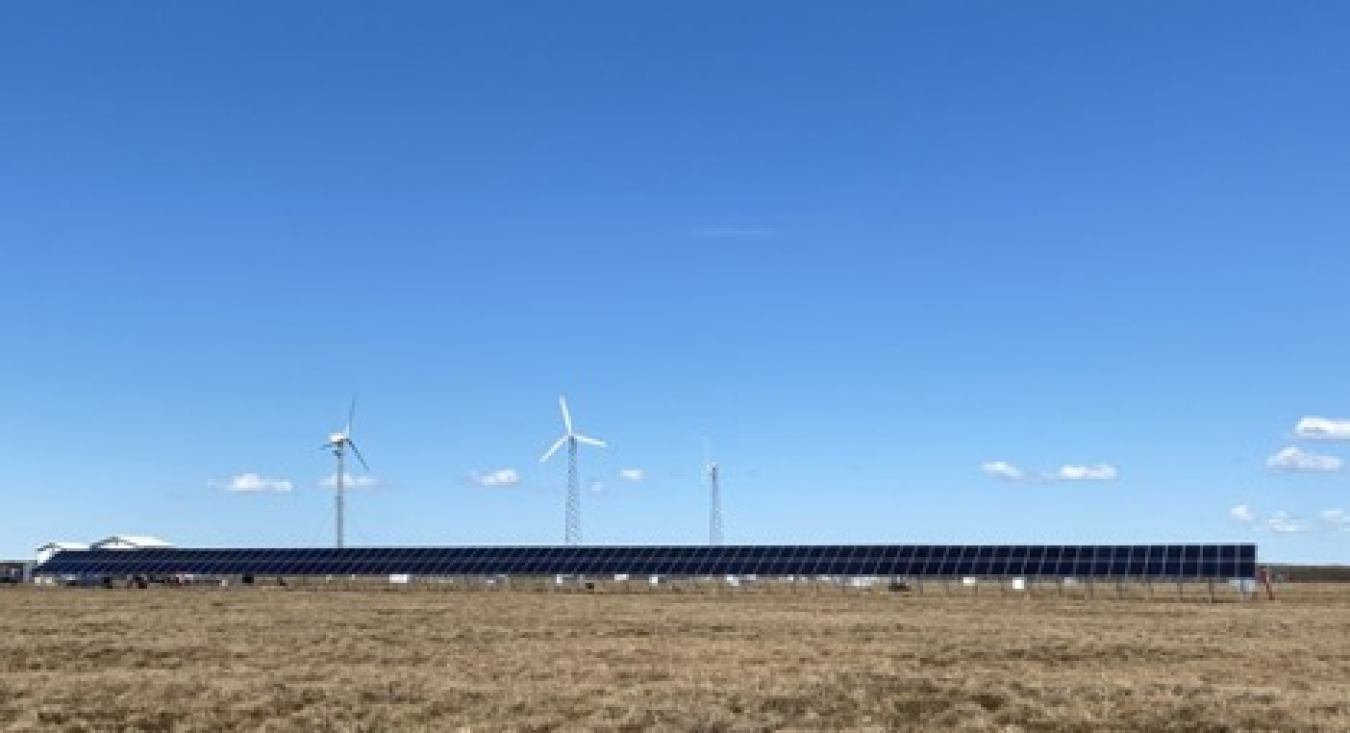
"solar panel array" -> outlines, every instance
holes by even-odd
[[[1253,578],[1256,573],[1256,547],[1252,544],[1178,544],[1170,545],[838,545],[458,547],[309,549],[209,549],[69,550],[58,553],[34,572],[47,575],[156,575],[161,574],[306,576],[311,575],[532,575],[633,574],[674,576],[755,575],[765,576],[994,577],[1193,578]]]

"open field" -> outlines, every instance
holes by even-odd
[[[1350,730],[1350,587],[1291,588],[1282,601],[1221,604],[926,594],[601,594],[510,591],[324,591],[262,588],[114,590],[0,589],[0,726],[7,730],[457,730],[706,730],[827,729],[914,730]]]

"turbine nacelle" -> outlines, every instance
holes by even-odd
[[[540,462],[545,462],[564,445],[582,443],[603,449],[608,447],[606,442],[579,433],[575,431],[565,397],[559,397],[559,403],[564,429],[564,433],[547,451],[541,458]]]
[[[319,448],[333,450],[335,455],[341,459],[344,451],[349,449],[363,466],[369,471],[369,467],[352,437],[356,404],[354,397],[349,408],[348,419],[344,430],[333,432],[329,434],[327,442]]]
[[[705,470],[709,475],[717,472],[719,464],[712,458],[712,450],[710,441],[705,435],[702,440],[703,446],[703,451],[705,464],[704,465]]]

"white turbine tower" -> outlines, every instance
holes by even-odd
[[[579,434],[574,429],[565,398],[560,396],[559,401],[565,432],[540,459],[541,463],[546,461],[565,444],[568,448],[568,479],[566,505],[565,534],[565,545],[578,545],[582,542],[581,521],[581,499],[577,463],[579,442],[605,449],[608,445],[602,441]]]
[[[723,522],[721,506],[719,464],[711,459],[711,450],[709,442],[705,437],[704,442],[705,476],[710,492],[710,513],[709,544],[715,546],[722,545],[724,540],[723,535]]]
[[[335,489],[335,521],[336,547],[341,550],[344,546],[345,498],[345,454],[349,448],[364,468],[369,472],[369,467],[353,439],[353,425],[357,399],[353,398],[349,410],[348,420],[344,429],[330,434],[328,442],[321,446],[321,449],[331,450],[336,460]]]

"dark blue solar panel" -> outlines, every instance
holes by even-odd
[[[204,575],[482,575],[515,574],[527,575],[642,574],[685,576],[721,575],[935,577],[996,576],[1129,578],[1134,577],[1219,578],[1255,577],[1256,546],[1242,545],[1029,546],[912,546],[908,545],[531,547],[287,549],[189,549],[97,550],[61,552],[35,570],[41,575],[116,575],[184,573]]]

